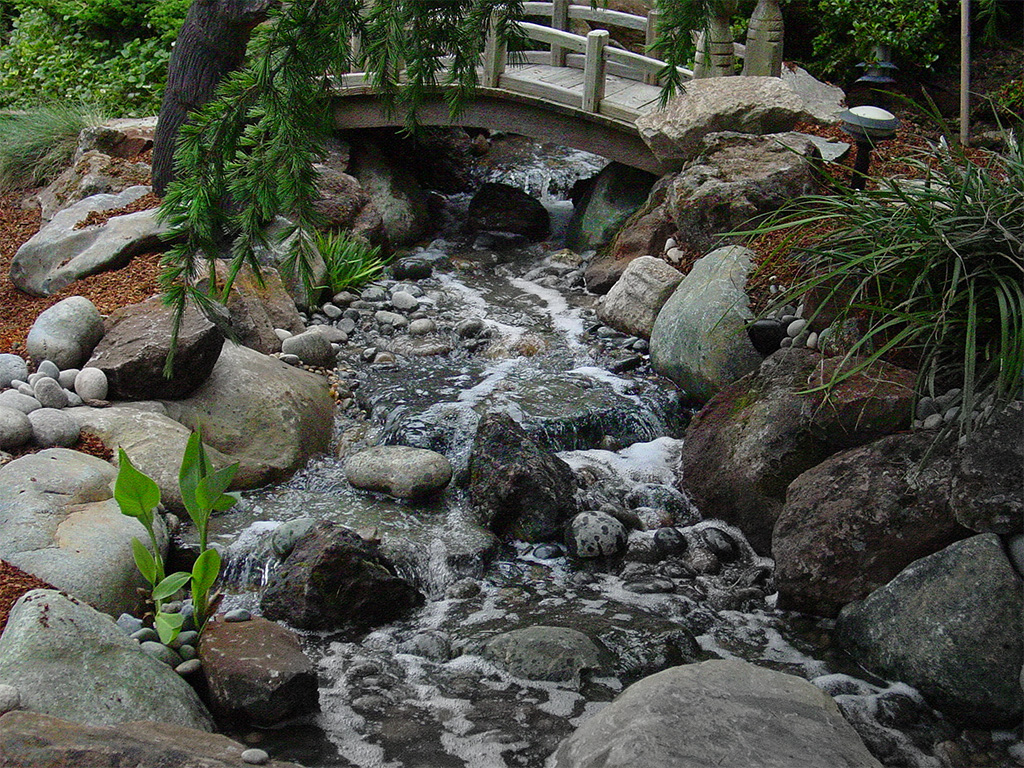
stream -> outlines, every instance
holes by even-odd
[[[322,517],[380,536],[382,550],[428,599],[412,616],[365,635],[304,633],[304,648],[319,668],[321,713],[275,730],[233,734],[282,758],[310,767],[413,768],[544,766],[562,739],[634,681],[675,664],[734,656],[809,679],[832,695],[885,765],[940,768],[930,746],[956,735],[910,687],[869,678],[832,648],[829,622],[775,610],[771,561],[756,556],[737,529],[703,517],[674,486],[674,469],[690,410],[672,384],[650,372],[645,343],[599,325],[577,260],[551,243],[500,249],[452,236],[418,250],[434,263],[434,275],[408,286],[421,294],[421,309],[439,328],[430,337],[379,336],[371,323],[360,327],[343,354],[338,375],[353,392],[352,402],[336,412],[336,443],[344,452],[379,443],[405,444],[442,451],[455,467],[455,479],[440,498],[416,505],[351,488],[338,455],[319,456],[287,483],[247,493],[236,509],[211,521],[211,537],[225,550],[225,606],[258,608],[259,593],[277,567],[274,531]],[[632,532],[626,557],[589,560],[570,558],[559,545],[498,544],[473,523],[463,482],[476,424],[484,412],[505,411],[574,469],[582,510],[610,505],[635,517],[647,530]],[[486,641],[502,632],[536,625],[571,627],[599,642],[599,666],[551,683],[518,678],[481,654]],[[568,217],[564,196],[575,177],[552,175],[573,166],[591,175],[601,160],[572,154],[495,174],[545,197],[557,225]],[[653,559],[655,529],[670,523],[681,529],[689,545],[687,558]],[[364,360],[367,346],[396,352],[397,365],[370,365]],[[454,330],[463,321],[479,322],[479,334],[465,338]]]

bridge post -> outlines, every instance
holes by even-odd
[[[571,0],[553,0],[552,7],[551,28],[564,31],[569,31],[569,17],[568,13]],[[551,43],[551,65],[557,67],[565,67],[567,52],[564,47],[555,43]]]
[[[645,55],[653,56],[652,48],[657,38],[657,31],[661,16],[661,12],[656,3],[652,8],[647,18],[645,34]],[[658,75],[655,73],[645,73],[644,78],[645,83],[651,85],[659,85]]]
[[[483,83],[485,87],[495,88],[499,86],[500,78],[505,69],[506,59],[506,50],[504,44],[500,42],[496,33],[496,29],[498,22],[497,14],[492,14],[483,55]]]
[[[593,30],[587,34],[584,67],[584,78],[582,104],[582,109],[586,112],[597,113],[604,97],[605,85],[605,69],[604,50],[609,38],[609,32],[605,30]]]

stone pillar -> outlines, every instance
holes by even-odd
[[[784,30],[782,13],[778,0],[759,0],[751,16],[748,28],[743,75],[780,77],[782,60]]]
[[[736,10],[737,0],[721,0],[715,6],[708,25],[707,31],[698,36],[694,73],[694,78],[733,76],[735,63],[734,50],[734,43],[731,30],[730,19]]]

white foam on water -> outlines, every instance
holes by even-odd
[[[484,378],[474,386],[459,393],[458,402],[466,403],[470,407],[475,406],[494,393],[499,386],[519,364],[520,359],[509,359],[500,362],[489,369]]]
[[[568,463],[573,470],[577,471],[585,467],[596,467],[604,470],[605,474],[636,484],[651,483],[673,485],[675,481],[675,469],[682,446],[682,441],[668,437],[661,437],[652,441],[635,443],[616,452],[597,449],[558,452],[558,456]]]
[[[558,291],[521,278],[511,278],[510,283],[524,292],[540,299],[545,305],[544,310],[550,317],[553,327],[564,335],[570,348],[583,348],[580,340],[584,333],[585,329],[579,310],[570,308],[566,298]]]

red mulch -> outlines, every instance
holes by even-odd
[[[2,633],[7,621],[10,610],[21,596],[34,589],[55,589],[52,585],[4,561],[0,559],[0,633]]]

